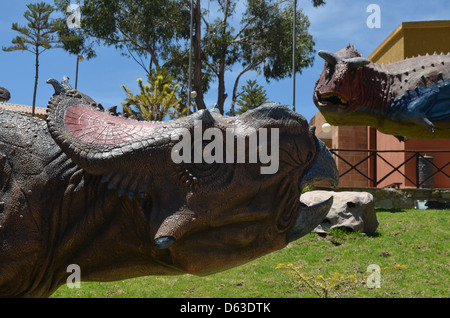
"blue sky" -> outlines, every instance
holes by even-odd
[[[298,0],[298,7],[309,17],[311,24],[309,31],[314,36],[316,52],[323,49],[335,52],[351,43],[363,55],[367,57],[401,22],[431,20],[450,20],[449,0],[430,0],[426,1],[408,0],[327,0],[327,5],[317,8],[312,7],[311,0]],[[136,78],[145,76],[142,69],[134,60],[123,57],[115,48],[99,47],[97,51],[98,57],[80,64],[78,84],[78,89],[87,94],[106,107],[120,104],[125,95],[121,86],[122,82],[133,91],[137,92]],[[12,96],[10,102],[19,104],[32,105],[34,80],[34,55],[28,52],[0,52],[0,85],[9,89]],[[51,77],[61,80],[64,75],[68,75],[74,85],[75,77],[76,57],[67,53],[61,49],[46,51],[40,56],[40,74],[37,99],[37,106],[45,107],[53,92],[52,87],[44,82]],[[296,111],[309,120],[318,112],[312,100],[313,87],[323,69],[323,60],[316,55],[314,65],[296,76]],[[25,4],[39,1],[10,1],[2,0],[2,12],[0,20],[0,46],[9,46],[17,33],[11,30],[11,25],[14,21],[24,26],[26,20],[22,17],[26,9]],[[242,77],[240,84],[245,84],[246,80],[256,78],[259,84],[265,87],[269,100],[292,106],[292,78],[266,83],[265,79],[254,72]],[[377,4],[381,10],[381,28],[368,28],[366,21],[371,13],[366,11],[369,4]],[[212,83],[210,91],[206,94],[205,103],[211,107],[217,99],[216,83]],[[240,71],[236,67],[227,77],[227,91],[230,97],[235,75]],[[225,109],[229,109],[231,97],[226,100]],[[205,8],[208,4],[209,0],[203,0]]]

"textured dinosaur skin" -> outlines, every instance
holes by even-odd
[[[11,97],[9,90],[4,87],[1,87],[0,85],[0,102],[4,102],[8,101]]]
[[[384,133],[393,135],[401,138],[405,137],[422,139],[437,138],[450,138],[450,54],[420,56],[384,65],[379,65],[364,58],[350,46],[335,53],[320,50],[319,55],[326,60],[323,72],[315,86],[313,98],[314,102],[327,121],[332,125],[341,126],[372,126]]]
[[[144,123],[115,116],[87,96],[75,90],[65,88],[53,80],[57,93],[49,101],[47,121],[0,109],[0,297],[47,297],[66,281],[69,275],[67,269],[70,264],[80,265],[82,281],[110,281],[148,275],[176,275],[188,273],[206,275],[228,269],[284,247],[288,243],[308,233],[322,221],[332,204],[332,198],[309,208],[299,201],[301,189],[315,180],[328,179],[333,185],[337,185],[337,168],[328,150],[316,137],[304,118],[281,105],[266,105],[236,118],[224,117],[214,110],[204,110],[184,118],[165,122]],[[201,120],[204,127],[228,128],[235,127],[242,131],[249,127],[277,127],[280,133],[280,146],[279,170],[274,174],[261,175],[259,163],[173,163],[171,151],[178,128],[192,129],[193,120]]]

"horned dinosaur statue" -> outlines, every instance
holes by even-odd
[[[409,137],[422,139],[437,138],[450,138],[450,54],[430,55],[415,57],[384,65],[374,63],[360,55],[351,45],[335,53],[320,50],[319,55],[326,61],[323,71],[315,86],[313,97],[314,102],[327,121],[330,125],[343,126],[372,126],[384,133],[393,135],[402,140]]]
[[[11,97],[9,90],[4,87],[1,87],[0,85],[0,102],[5,102],[9,101],[9,100]]]
[[[283,106],[272,104],[264,105],[239,117],[224,117],[214,109],[202,110],[187,117],[163,122],[143,122],[115,116],[81,92],[62,85],[55,80],[48,80],[56,89],[48,105],[48,118],[44,120],[0,109],[0,297],[47,297],[68,280],[68,265],[75,264],[81,268],[81,281],[110,281],[149,275],[178,275],[187,273],[205,275],[228,269],[277,250],[311,231],[324,219],[332,204],[332,198],[311,207],[300,202],[301,189],[315,180],[325,179],[336,185],[338,177],[335,163],[325,145],[315,137],[314,131],[303,117]],[[275,174],[262,174],[260,169],[269,163],[234,160],[231,155],[225,163],[187,160],[176,163],[173,157],[175,145],[188,140],[186,133],[206,132],[209,127],[223,134],[234,132],[233,139],[244,141],[247,156],[250,152],[250,137],[246,131],[254,129],[259,133],[265,127],[273,136],[278,130],[279,140],[267,137],[267,146],[279,142],[279,167]],[[195,139],[187,144],[195,151],[197,146]],[[201,141],[200,152],[211,144]],[[183,148],[183,155],[189,153],[188,148]]]

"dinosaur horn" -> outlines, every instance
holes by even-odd
[[[58,95],[62,92],[64,92],[66,91],[64,87],[60,82],[53,78],[51,78],[46,81],[47,84],[51,84],[53,87],[55,91],[55,94]]]
[[[371,63],[371,61],[365,58],[361,57],[353,57],[355,58],[350,58],[343,60],[349,65],[350,69],[357,69],[358,67],[367,65]]]
[[[322,50],[318,52],[318,55],[331,65],[334,66],[340,61],[342,60],[341,58],[334,53],[327,51]]]
[[[207,109],[203,109],[205,110],[199,110],[196,115],[195,119],[198,120],[202,121],[202,123],[207,124],[212,124],[216,121],[215,120],[211,114]]]

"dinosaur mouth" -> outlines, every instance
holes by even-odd
[[[339,178],[337,168],[334,160],[325,144],[317,138],[315,139],[317,152],[313,162],[302,175],[299,181],[297,191],[295,191],[295,200],[300,200],[300,205],[297,210],[283,209],[289,204],[282,204],[276,218],[278,232],[286,232],[286,243],[291,242],[307,234],[323,221],[331,207],[333,200],[332,198],[313,205],[307,205],[301,202],[301,194],[301,190],[317,181],[328,181],[332,187],[337,186]],[[156,233],[154,240],[155,247],[159,249],[166,249],[175,244],[178,240],[195,227],[198,222],[196,213],[187,209],[180,209],[179,212],[166,218]],[[234,214],[234,218],[237,222],[228,218],[222,219],[223,223],[216,220],[214,230],[217,234],[219,230],[233,226],[240,222],[239,228],[243,229],[245,224],[256,224],[265,220],[266,216],[262,214],[252,213],[248,213],[247,209],[243,209],[241,214]],[[245,231],[249,236],[241,241],[251,240],[252,235],[257,236],[257,232]],[[290,200],[293,198],[289,196],[285,200]],[[209,244],[206,236],[205,244]],[[242,247],[242,242],[238,245]]]
[[[322,107],[332,105],[338,106],[340,108],[345,109],[349,106],[349,102],[345,97],[340,94],[336,93],[327,93],[321,94],[317,92],[315,92],[315,98],[319,107]]]

